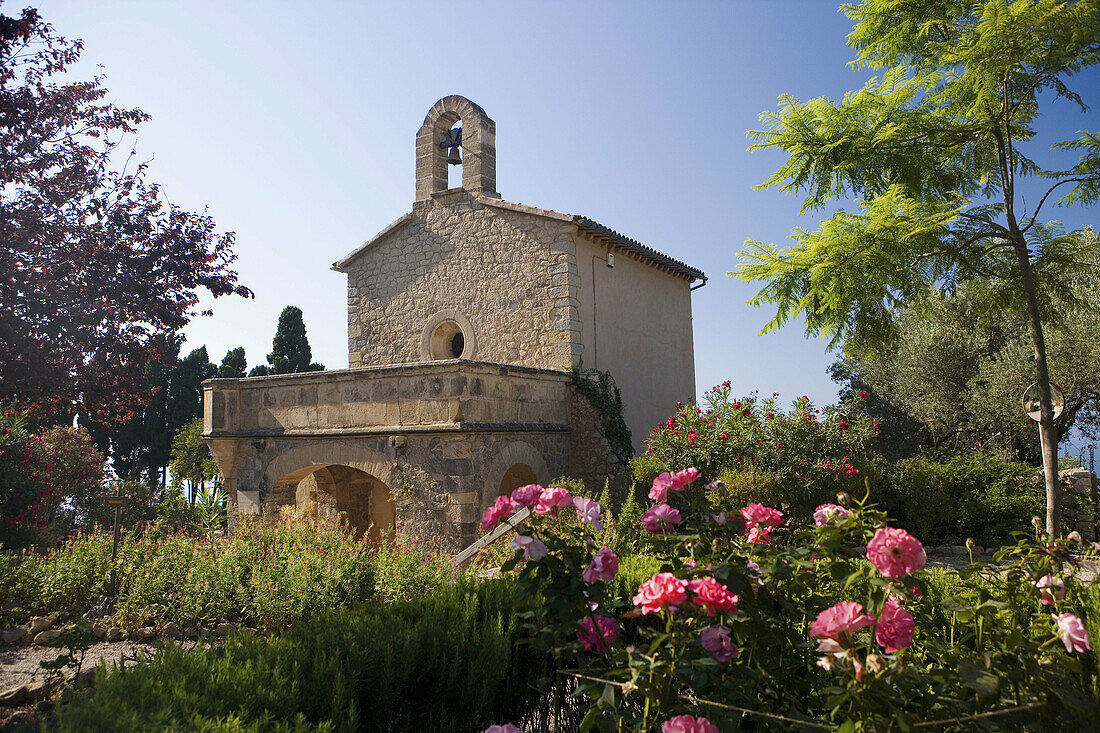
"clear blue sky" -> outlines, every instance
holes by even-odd
[[[80,74],[91,75],[101,63],[113,103],[140,107],[153,116],[136,138],[140,157],[154,157],[149,173],[175,203],[195,210],[207,206],[222,230],[236,231],[241,281],[256,291],[255,301],[223,298],[213,302],[214,315],[189,325],[185,350],[206,344],[214,361],[243,344],[251,367],[268,354],[278,314],[287,303],[302,307],[315,358],[330,368],[346,368],[346,278],[328,267],[410,209],[414,196],[414,137],[430,105],[445,95],[459,93],[480,104],[497,123],[498,191],[508,200],[585,215],[707,272],[711,279],[693,298],[696,374],[699,393],[728,378],[738,391],[780,392],[784,403],[806,393],[819,404],[834,401],[837,387],[825,373],[833,358],[822,341],[804,339],[799,323],[764,338],[756,333],[772,314],[744,305],[756,289],[727,277],[746,238],[783,243],[794,226],[815,227],[816,219],[798,219],[798,199],[752,189],[783,161],[777,153],[747,153],[746,132],[781,93],[838,98],[870,76],[846,67],[853,54],[844,43],[851,24],[831,2],[315,2],[311,3],[42,0],[36,7],[60,33],[86,41]],[[1065,131],[1100,128],[1098,117],[1060,101],[1050,122]],[[1093,210],[1051,210],[1068,225],[1099,224]],[[1097,102],[1100,74],[1089,72],[1075,87]],[[3,9],[9,16],[24,5],[10,2]]]

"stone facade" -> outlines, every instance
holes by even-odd
[[[369,248],[335,266],[348,275],[349,366],[355,367],[417,362],[433,358],[423,347],[436,324],[432,317],[444,312],[469,324],[463,358],[552,369],[567,368],[579,354],[576,282],[570,282],[570,268],[576,270],[574,244],[568,223],[505,210],[459,189],[416,204],[412,213],[371,243]]]
[[[572,388],[567,368],[581,364],[612,372],[622,390],[626,418],[638,445],[676,401],[694,397],[690,289],[703,273],[585,218],[503,201],[496,191],[495,124],[480,107],[461,97],[446,97],[432,106],[416,137],[416,200],[411,211],[333,266],[348,276],[348,370],[204,382],[204,436],[223,475],[232,524],[242,515],[271,513],[286,505],[305,505],[322,516],[341,517],[362,533],[394,529],[455,553],[478,537],[481,512],[501,494],[528,483],[544,483],[563,475],[580,478],[595,492],[621,467],[599,430],[601,416]],[[463,186],[447,190],[447,143],[462,124]]]

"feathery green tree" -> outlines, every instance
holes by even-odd
[[[867,0],[841,8],[856,24],[847,41],[858,53],[854,67],[882,70],[882,76],[837,102],[822,98],[804,102],[782,95],[779,110],[761,114],[766,129],[751,131],[752,149],[779,149],[789,159],[761,185],[805,196],[801,212],[816,211],[847,197],[858,199],[858,212],[838,211],[814,230],[794,229],[795,246],[785,249],[750,240],[734,276],[768,283],[749,303],[775,305],[777,312],[765,332],[801,315],[808,333],[828,336],[850,352],[873,351],[895,335],[895,308],[925,293],[930,284],[945,286],[973,278],[990,283],[988,307],[1024,311],[1035,359],[1034,376],[1041,389],[1042,450],[1046,480],[1048,533],[1056,534],[1060,516],[1055,435],[1043,324],[1058,318],[1050,298],[1068,295],[1063,277],[1076,269],[1081,238],[1062,235],[1056,223],[1039,220],[1050,204],[1094,203],[1100,196],[1100,134],[1084,131],[1052,146],[1078,155],[1076,162],[1061,169],[1042,165],[1027,148],[1042,107],[1062,98],[1085,108],[1082,97],[1067,85],[1073,74],[1100,61],[1100,0]],[[1029,180],[1041,184],[1024,205]]]

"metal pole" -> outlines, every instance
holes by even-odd
[[[114,511],[113,543],[112,550],[112,561],[110,579],[110,595],[117,595],[116,580],[116,572],[117,550],[120,538],[119,524],[121,507],[116,505]]]

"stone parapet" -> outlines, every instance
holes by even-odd
[[[204,434],[207,438],[375,434],[380,433],[470,431],[481,432],[567,430],[569,426],[568,376],[560,371],[459,360],[250,378],[209,380],[204,383]]]

